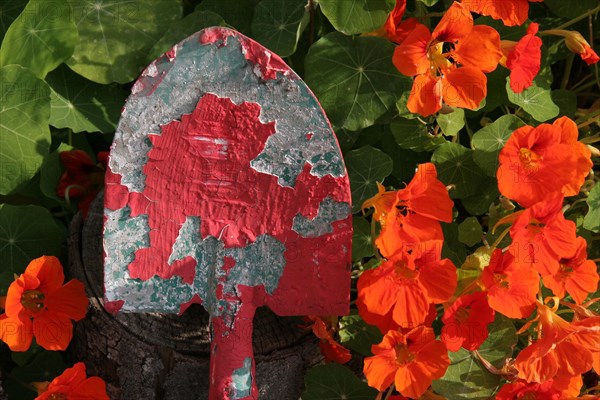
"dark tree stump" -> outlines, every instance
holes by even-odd
[[[109,314],[103,307],[103,255],[102,244],[103,196],[99,195],[90,210],[87,220],[83,221],[81,214],[75,216],[70,227],[68,276],[84,281],[91,305],[87,317],[75,325],[74,337],[70,349],[74,360],[86,362],[88,374],[102,377],[107,383],[107,391],[112,400],[142,399],[146,400],[171,399],[175,400],[208,399],[210,351],[209,315],[200,305],[193,305],[181,316],[160,313],[132,314],[127,313]],[[322,360],[316,340],[311,333],[298,327],[302,319],[289,317],[278,317],[266,308],[260,308],[254,320],[253,343],[257,364],[257,378],[261,399],[298,399],[303,388],[303,376],[307,369]]]

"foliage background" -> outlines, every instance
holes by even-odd
[[[384,38],[361,35],[381,28],[396,1],[392,0],[74,0],[11,0],[0,5],[0,101],[0,295],[4,295],[15,274],[22,273],[30,260],[43,254],[60,256],[66,264],[66,231],[77,208],[75,202],[56,196],[56,186],[64,170],[58,152],[74,148],[86,151],[94,160],[97,153],[109,149],[122,106],[134,80],[148,63],[182,39],[206,26],[232,26],[280,55],[303,78],[321,102],[337,134],[351,180],[354,218],[354,276],[375,265],[370,219],[359,212],[360,204],[377,192],[376,182],[399,189],[412,178],[416,164],[430,161],[436,164],[441,181],[451,186],[456,212],[453,224],[444,224],[445,254],[459,267],[484,239],[491,243],[495,238],[489,229],[503,214],[495,176],[498,152],[513,130],[523,124],[534,125],[565,115],[579,123],[581,138],[591,142],[598,138],[600,107],[598,67],[588,67],[567,50],[561,38],[544,36],[542,68],[533,87],[516,96],[507,85],[508,70],[500,67],[488,75],[488,96],[479,111],[461,110],[424,119],[409,113],[405,105],[413,80],[398,73],[390,61],[395,45]],[[23,383],[51,379],[65,368],[65,356],[33,347],[28,353],[12,353],[3,345],[1,366],[6,390],[15,398],[26,399],[35,396]],[[445,377],[434,383],[434,389],[450,398],[487,398],[495,391],[501,381],[472,359],[467,351],[452,354],[453,363]],[[579,18],[598,5],[597,0],[547,0],[543,3],[530,3],[530,19],[539,23],[542,31],[576,20],[569,28],[580,31],[590,43],[600,40],[598,13]],[[336,365],[323,365],[307,374],[305,399],[339,398],[358,399],[375,398],[375,391],[367,387],[351,369]],[[577,223],[578,234],[587,238],[589,259],[600,258],[600,185],[590,186],[578,197],[572,198],[566,216]],[[379,331],[365,325],[358,316],[341,318],[340,340],[354,352],[354,365],[370,353],[370,345],[379,341]],[[490,337],[479,351],[498,367],[517,347],[514,322],[498,317]],[[449,8],[450,0],[409,0],[407,16],[421,17],[423,23],[435,26],[436,14]],[[503,39],[518,40],[526,32],[524,27],[509,28],[487,17],[477,17],[476,24],[488,24],[499,31]]]

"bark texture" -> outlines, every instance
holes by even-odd
[[[138,314],[128,313],[109,314],[103,307],[103,256],[102,243],[103,199],[101,194],[91,207],[87,220],[83,220],[80,213],[74,218],[70,227],[68,276],[82,280],[86,286],[91,305],[86,318],[75,324],[75,332],[71,347],[73,358],[85,362],[89,374],[101,376],[107,383],[108,393],[111,399],[178,400],[206,399],[208,395],[210,338],[209,315],[200,305],[193,305],[182,315],[151,313]],[[308,332],[298,327],[302,320],[294,317],[278,317],[267,309],[259,309],[254,321],[253,345],[256,360],[257,378],[261,399],[297,400],[303,388],[303,376],[307,369],[322,360],[315,338]]]

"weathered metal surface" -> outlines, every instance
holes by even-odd
[[[338,143],[320,106],[311,91],[281,59],[253,41],[227,28],[209,28],[189,37],[151,64],[137,81],[123,111],[110,154],[106,183],[104,240],[105,256],[105,293],[108,310],[182,312],[193,302],[201,303],[214,318],[211,370],[211,398],[256,398],[251,341],[253,315],[257,307],[266,305],[280,315],[343,314],[348,311],[351,237],[350,190]]]

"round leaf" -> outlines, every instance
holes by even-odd
[[[561,89],[551,91],[551,97],[553,101],[560,109],[559,116],[566,116],[572,119],[575,119],[575,115],[577,111],[577,95],[573,91]]]
[[[16,64],[29,68],[40,78],[44,78],[48,72],[54,69],[72,55],[77,39],[77,29],[72,19],[71,8],[66,0],[60,1],[30,0],[24,10],[9,28],[3,41],[0,53],[0,66]]]
[[[435,118],[445,136],[455,136],[465,125],[464,109],[456,108],[451,113],[445,114],[440,114]]]
[[[356,131],[372,125],[387,112],[395,109],[395,104],[402,92],[412,85],[411,79],[400,75],[391,62],[394,47],[392,43],[380,37],[359,37],[353,38],[334,32],[323,37],[311,47],[306,58],[306,82],[316,94],[332,123],[352,131]]]
[[[473,246],[476,244],[481,242],[483,237],[483,231],[481,226],[477,218],[473,217],[467,217],[463,222],[459,224],[458,228],[459,232],[459,241],[469,246]]]
[[[330,0],[319,0],[319,4],[323,13],[331,23],[335,29],[347,35],[351,35],[361,33],[373,31],[383,26],[389,14],[395,6],[395,0],[354,0],[350,1]]]
[[[210,11],[222,16],[227,23],[246,35],[250,34],[251,23],[254,11],[255,0],[203,0],[196,8],[196,10]]]
[[[482,215],[488,212],[490,205],[497,200],[500,194],[498,188],[497,179],[487,178],[479,185],[479,189],[477,194],[468,197],[461,200],[462,205],[463,205],[469,214],[473,215]]]
[[[4,1],[0,9],[0,42],[10,26],[13,22],[19,15],[26,6],[28,2],[27,0],[15,0],[11,1]]]
[[[46,81],[51,88],[51,111],[49,123],[57,128],[69,128],[74,132],[93,132],[98,131],[106,133],[114,131],[124,104],[127,93],[115,85],[100,85],[86,79],[75,73],[65,66],[61,66],[47,76]]]
[[[475,163],[473,159],[473,151],[457,143],[447,142],[438,147],[434,152],[432,158],[432,162],[436,165],[439,178],[445,185],[452,185],[455,187],[448,192],[452,198],[464,198],[475,194],[479,189],[479,185],[484,176],[482,171]]]
[[[179,42],[196,32],[207,27],[216,26],[226,26],[227,24],[221,16],[213,12],[197,10],[182,19],[174,22],[160,39],[152,48],[146,58],[149,63],[153,61]]]
[[[428,133],[427,126],[415,119],[411,119],[397,118],[390,125],[391,131],[398,145],[402,148],[408,150],[412,150],[416,152],[431,151],[447,141],[441,135],[437,136],[434,136]]]
[[[530,87],[526,89],[521,93],[514,93],[510,87],[509,80],[507,78],[506,86],[506,90],[510,102],[519,106],[533,117],[536,121],[543,122],[555,117],[559,115],[559,108],[552,100],[550,89],[545,89],[538,86],[535,83]]]
[[[371,239],[371,230],[370,223],[361,216],[353,216],[353,228],[352,251],[352,260],[359,260],[366,257],[370,257],[374,255],[373,245]]]
[[[46,208],[31,205],[25,206],[15,206],[3,203],[0,207],[0,258],[3,262],[3,269],[19,274],[23,272],[30,261],[43,255],[60,255],[61,243],[64,238],[64,231],[56,223]]]
[[[72,56],[67,63],[75,72],[93,81],[100,83],[118,82],[123,83],[132,81],[146,65],[146,54],[171,24],[181,16],[181,4],[176,0],[155,0],[150,4],[144,0],[70,0],[79,33],[79,39]]]
[[[475,150],[473,156],[475,162],[488,176],[495,177],[498,166],[498,154],[514,130],[524,125],[520,119],[513,115],[504,115],[497,119],[497,120],[481,129],[474,134],[472,140],[472,145]]]
[[[331,364],[317,366],[308,371],[305,377],[305,390],[301,396],[303,400],[343,399],[348,400],[373,400],[376,396],[378,392],[374,389],[369,387],[366,383],[362,381],[348,369],[338,364],[333,363]]]
[[[298,41],[309,20],[309,15],[305,9],[307,3],[306,0],[262,0],[256,6],[252,23],[253,38],[277,54],[282,57],[286,57],[295,52]]]
[[[45,82],[37,78],[31,70],[14,65],[0,68],[0,86],[2,90],[0,96],[0,194],[7,194],[14,190],[20,185],[32,178],[41,165],[44,156],[48,151],[51,139],[48,124],[48,120],[50,113],[50,90]]]
[[[351,212],[355,213],[359,211],[364,201],[368,199],[377,193],[377,182],[382,182],[392,171],[393,164],[391,158],[381,150],[369,146],[365,146],[358,149],[348,152],[345,157],[345,161],[348,172],[350,183],[353,207]]]
[[[588,205],[589,209],[584,219],[583,223],[583,227],[593,232],[600,232],[600,184],[596,184],[590,191],[588,197],[586,201]]]
[[[365,356],[371,356],[371,346],[380,343],[382,339],[382,335],[378,328],[367,324],[359,315],[355,314],[340,318],[341,329],[339,331],[340,341],[344,346]]]

